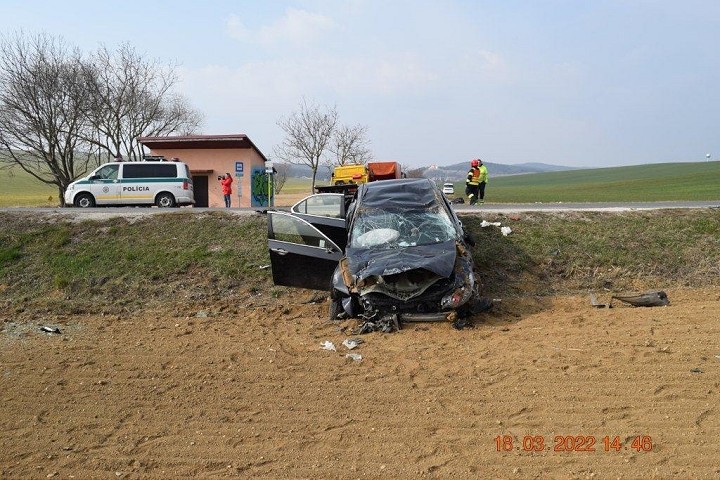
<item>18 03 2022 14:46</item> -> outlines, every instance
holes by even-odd
[[[495,437],[495,444],[497,452],[510,451],[540,452],[544,451],[563,452],[619,452],[625,450],[634,450],[638,452],[648,452],[653,450],[652,438],[647,435],[634,435],[626,436],[624,441],[618,436],[607,435],[600,437],[600,442],[595,435],[554,435],[551,444],[547,442],[544,435],[524,435],[522,439],[509,435],[500,435]]]

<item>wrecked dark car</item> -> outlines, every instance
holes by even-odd
[[[361,185],[349,203],[342,194],[313,194],[294,205],[290,212],[268,211],[268,239],[274,284],[330,291],[330,318],[359,318],[372,328],[387,331],[398,327],[402,322],[423,321],[457,321],[488,308],[488,303],[480,298],[481,285],[476,276],[469,246],[472,242],[446,198],[431,180],[423,178],[377,181]]]

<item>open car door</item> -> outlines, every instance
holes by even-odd
[[[275,211],[268,211],[268,244],[273,278],[273,282],[278,285],[330,291],[332,277],[340,259],[343,255],[343,250],[327,236],[303,218],[291,213]]]
[[[311,195],[301,200],[291,207],[291,212],[296,216],[305,220],[324,234],[343,250],[345,249],[347,241],[346,216],[346,200],[345,195],[336,193],[323,193]]]

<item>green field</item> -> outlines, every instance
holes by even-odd
[[[486,200],[492,202],[510,203],[545,202],[601,202],[624,201],[696,201],[720,199],[720,162],[703,162],[701,163],[685,163],[659,164],[547,173],[490,178],[486,191]],[[455,188],[462,187],[462,184],[457,184]]]
[[[56,187],[42,183],[18,168],[11,169],[0,169],[0,207],[29,206],[59,206],[58,191]]]
[[[281,193],[286,194],[309,193],[310,191],[311,181],[308,179],[292,178],[288,178],[285,184],[282,189]],[[327,182],[317,181],[316,182],[317,185],[322,185]]]
[[[146,308],[149,304],[170,305],[220,304],[224,297],[243,291],[251,293],[267,292],[275,298],[294,294],[292,289],[273,286],[266,242],[267,222],[265,215],[237,216],[220,210],[197,216],[188,211],[133,218],[116,218],[78,222],[33,212],[0,212],[0,293],[6,309],[21,311],[31,305],[59,312],[118,312]],[[645,289],[657,284],[664,288],[717,286],[720,282],[720,213],[715,209],[670,210],[611,213],[586,212],[527,213],[514,219],[501,213],[487,216],[461,215],[464,227],[476,240],[471,252],[488,294],[497,297],[583,293],[589,291]],[[483,228],[483,219],[510,225],[514,234],[504,237],[498,228]]]
[[[661,164],[581,170],[498,177],[493,177],[491,172],[485,198],[488,203],[581,202],[647,201],[712,201],[720,199],[720,162],[708,162]],[[57,190],[52,186],[44,185],[25,173],[15,170],[0,170],[0,207],[21,206],[57,206],[59,202]],[[305,193],[310,191],[310,179],[289,178],[281,194]],[[464,181],[457,181],[455,187],[458,196],[464,191]]]

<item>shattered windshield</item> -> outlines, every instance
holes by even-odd
[[[431,210],[424,209],[415,211],[402,209],[403,210],[373,208],[365,211],[356,218],[352,228],[350,246],[354,248],[370,248],[387,249],[441,243],[455,238],[456,232],[452,220],[444,210],[438,208]]]

